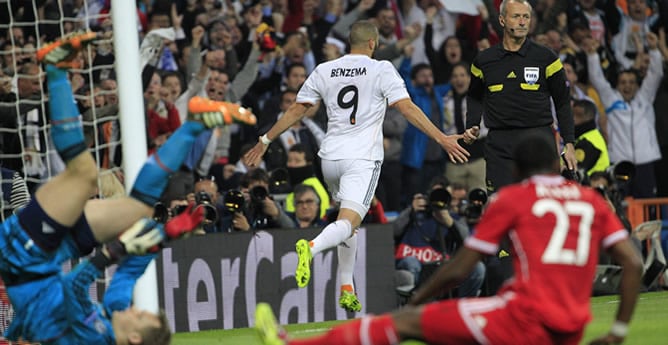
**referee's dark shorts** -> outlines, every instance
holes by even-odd
[[[503,129],[490,129],[487,136],[485,149],[486,171],[486,178],[488,194],[494,193],[501,187],[517,182],[514,172],[513,153],[518,143],[527,135],[544,135],[554,146],[555,153],[557,149],[553,129],[549,126],[541,126],[543,127]],[[483,296],[494,296],[505,280],[513,276],[513,273],[510,244],[507,240],[503,240],[499,247],[499,251],[496,256],[486,258],[487,271],[482,293]]]
[[[551,143],[555,143],[553,131],[550,126],[541,126],[543,127],[503,129],[490,129],[488,133],[484,152],[486,163],[486,181],[488,194],[492,194],[502,187],[517,182],[514,173],[513,153],[517,145],[525,135],[545,135]],[[556,144],[554,146],[555,153],[557,149]]]

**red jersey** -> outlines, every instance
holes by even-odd
[[[507,235],[512,244],[513,265],[515,276],[503,287],[499,294],[510,292],[525,311],[549,329],[560,332],[571,332],[582,328],[591,319],[589,303],[600,247],[607,248],[629,236],[605,200],[592,189],[568,183],[562,176],[533,176],[521,183],[509,186],[500,190],[490,203],[473,235],[464,242],[467,247],[489,255],[496,255],[499,242]]]

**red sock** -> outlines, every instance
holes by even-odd
[[[383,345],[399,344],[399,338],[393,320],[390,315],[385,315],[374,317],[367,317],[339,325],[328,332],[322,335],[313,338],[292,340],[287,344],[292,345],[360,345],[364,344]]]

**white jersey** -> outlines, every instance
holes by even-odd
[[[327,133],[320,147],[319,156],[324,159],[333,160],[348,159],[383,160],[383,138],[382,127],[387,105],[409,97],[403,80],[390,62],[374,60],[364,55],[345,55],[335,60],[320,64],[309,76],[300,90],[296,102],[314,104],[320,99],[326,108],[328,118]]]

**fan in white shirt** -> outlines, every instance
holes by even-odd
[[[329,225],[312,241],[301,240],[296,243],[299,260],[296,275],[298,286],[305,287],[310,278],[310,262],[313,255],[338,245],[339,269],[342,287],[339,302],[344,309],[351,311],[361,311],[361,305],[354,294],[353,271],[357,244],[356,231],[368,210],[376,188],[383,156],[382,125],[387,105],[395,107],[415,126],[420,129],[442,146],[453,163],[468,161],[468,152],[456,142],[462,135],[446,135],[434,126],[429,119],[410,99],[404,83],[394,67],[388,61],[378,61],[371,58],[378,45],[378,30],[370,21],[359,21],[352,25],[350,36],[351,53],[335,60],[320,64],[307,79],[298,94],[297,100],[275,124],[243,158],[250,165],[257,164],[265,153],[270,142],[302,118],[309,109],[320,101],[326,108],[328,117],[327,132],[320,148],[319,155],[322,160],[323,175],[335,200],[340,201],[340,209],[337,220]]]

